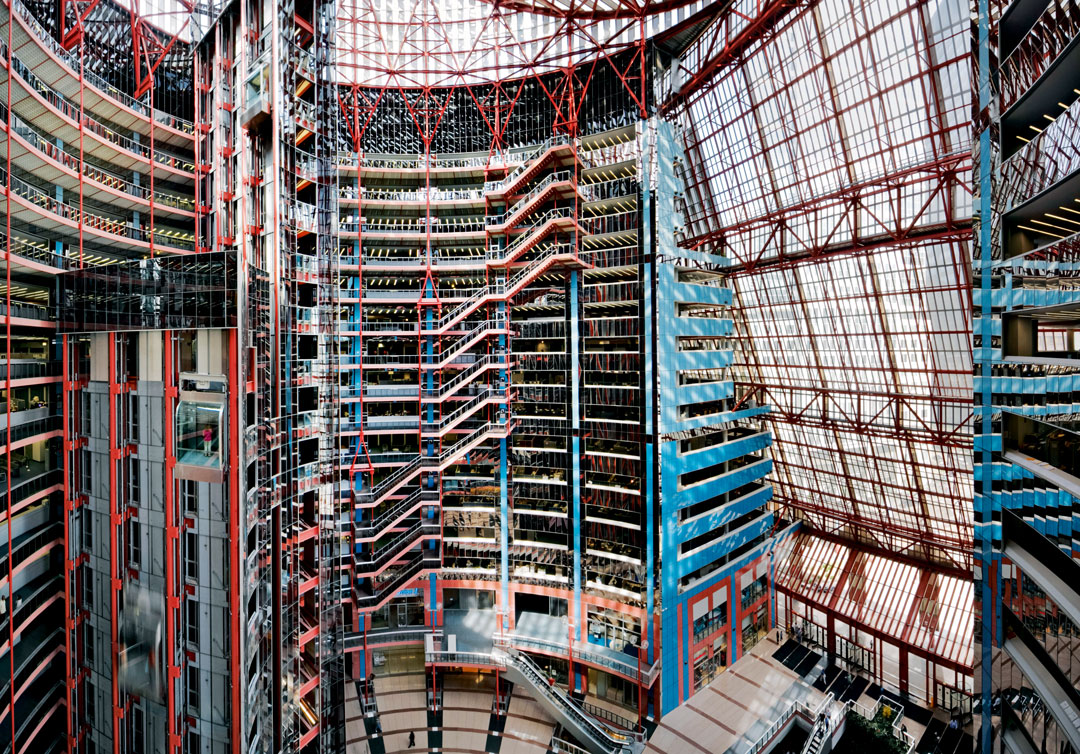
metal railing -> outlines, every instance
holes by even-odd
[[[891,707],[900,709],[900,714],[892,717],[893,721],[889,726],[894,737],[907,745],[906,754],[912,754],[915,748],[916,740],[907,732],[902,723],[903,707],[885,697],[880,697],[872,710],[854,701],[847,701],[844,705],[844,714],[847,715],[853,712],[868,721],[873,721],[881,711],[883,707],[887,704]]]
[[[636,662],[622,661],[603,653],[593,651],[583,642],[574,644],[572,652],[574,657],[586,663],[606,668],[647,686],[652,685],[660,671],[660,665],[658,661],[647,667],[643,666],[640,679]],[[516,634],[511,634],[507,639],[513,646],[564,655],[569,655],[570,649],[567,643]]]
[[[437,389],[431,390],[424,389],[421,394],[421,400],[434,402],[443,400],[456,392],[464,385],[470,382],[479,373],[491,367],[499,366],[509,368],[503,357],[491,354],[485,354],[449,380],[441,384]]]
[[[154,150],[150,150],[149,145],[134,140],[103,124],[89,115],[35,75],[28,66],[15,56],[10,56],[12,67],[21,79],[39,95],[66,117],[77,123],[81,121],[85,130],[145,159],[155,161],[182,171],[191,172],[195,169],[191,159],[172,154],[156,145]],[[6,44],[0,41],[0,57],[8,57]]]
[[[122,219],[109,217],[81,210],[76,206],[66,203],[13,175],[10,179],[13,194],[51,213],[75,223],[81,223],[85,227],[113,235],[127,238],[140,243],[150,243],[151,234],[146,230]],[[180,238],[169,235],[169,231],[155,230],[153,234],[154,243],[163,246],[186,250],[194,250],[194,239]],[[0,184],[7,180],[6,171],[0,168]]]
[[[437,322],[430,326],[425,323],[422,327],[422,333],[436,333],[444,331],[476,309],[486,301],[507,298],[513,295],[543,269],[552,257],[562,255],[573,254],[573,246],[567,243],[551,244],[543,249],[523,267],[518,270],[504,284],[501,278],[495,278],[489,287],[478,289],[474,294],[441,317]]]
[[[427,433],[442,434],[468,417],[487,401],[502,396],[506,402],[506,390],[501,390],[489,385],[484,385],[475,396],[458,407],[450,413],[442,416],[437,421],[420,421],[421,433]]]
[[[834,718],[829,712],[834,700],[834,695],[829,693],[815,711],[815,717],[812,729],[802,749],[802,754],[819,754],[834,729]]]
[[[440,566],[440,560],[436,552],[429,556],[430,551],[421,548],[414,558],[404,563],[391,579],[379,585],[381,589],[376,593],[364,593],[358,588],[354,589],[354,598],[358,609],[367,610],[377,609],[399,591],[418,576],[423,570]]]
[[[472,168],[481,169],[491,167],[503,167],[526,162],[537,154],[537,150],[527,148],[523,150],[511,150],[491,155],[486,153],[469,155],[426,156],[419,154],[414,156],[388,155],[366,155],[359,158],[360,164],[365,167],[385,169],[420,170],[430,167],[435,168]],[[355,167],[358,161],[357,154],[350,152],[339,152],[338,164]]]
[[[408,496],[377,517],[367,522],[355,522],[353,533],[353,541],[370,540],[402,520],[411,512],[422,507],[426,504],[434,505],[438,503],[438,492],[416,489]]]
[[[485,182],[484,191],[488,193],[499,191],[504,191],[515,183],[522,174],[526,172],[533,163],[534,159],[540,156],[553,146],[569,144],[570,140],[567,134],[557,134],[550,137],[542,143],[523,153],[523,162],[514,170],[509,173],[501,180]]]
[[[427,201],[437,202],[458,201],[479,201],[483,199],[483,191],[479,189],[450,189],[435,187],[406,190],[402,189],[376,188],[360,187],[359,198],[364,201],[416,202]],[[339,198],[357,199],[356,186],[342,185],[339,189]]]
[[[17,256],[59,269],[67,269],[69,265],[67,257],[58,253],[44,243],[36,244],[19,237],[11,236],[11,252]],[[5,234],[0,233],[0,248],[6,248],[6,242],[7,238]]]
[[[552,185],[561,182],[569,182],[572,178],[572,172],[563,170],[551,173],[533,187],[530,191],[523,195],[500,215],[488,216],[485,221],[488,226],[506,225],[513,216]]]
[[[514,259],[522,249],[527,248],[529,242],[537,238],[537,233],[524,233],[503,249],[493,248],[486,253],[489,261],[494,260],[501,264],[505,264]],[[562,207],[552,208],[537,216],[529,227],[530,230],[540,229],[549,222],[556,219],[574,218],[574,207]]]
[[[1001,98],[1000,109],[1003,113],[1025,93],[1054,62],[1080,31],[1080,17],[1073,2],[1055,2],[1049,2],[1032,26],[1000,65]]]
[[[151,192],[148,186],[138,185],[106,169],[89,162],[81,161],[78,157],[63,149],[31,127],[18,116],[11,113],[10,122],[15,133],[45,156],[105,187],[109,187],[146,201],[153,201],[164,206],[191,211],[195,208],[194,201],[184,197],[157,191]],[[6,119],[8,115],[6,104],[0,103],[0,119]]]
[[[93,72],[83,68],[83,80],[88,82],[96,89],[138,113],[152,117],[154,121],[184,133],[193,134],[194,128],[191,122],[155,108],[151,109],[148,104],[118,89]],[[79,57],[73,52],[64,49],[38,21],[30,10],[19,0],[12,0],[11,7],[15,9],[29,28],[33,30],[39,42],[65,63],[77,78],[80,67]]]
[[[338,228],[343,232],[358,232],[372,234],[420,234],[429,232],[433,234],[458,233],[474,233],[479,234],[485,232],[485,223],[483,217],[469,218],[452,218],[440,217],[378,220],[369,218],[362,218],[358,221],[353,217],[341,220]]]
[[[505,330],[507,325],[506,321],[490,320],[485,320],[478,323],[458,339],[451,348],[437,353],[427,354],[422,354],[421,366],[446,366],[467,351],[481,338],[488,333]]]
[[[762,734],[750,747],[744,754],[759,754],[770,745],[776,736],[796,714],[800,714],[809,720],[813,720],[813,711],[806,705],[799,701],[793,701],[784,711]]]
[[[561,690],[547,680],[540,669],[526,654],[509,655],[509,661],[528,682],[535,692],[561,711],[567,718],[575,722],[578,732],[590,738],[601,748],[611,752],[628,752],[633,750],[633,744],[642,744],[645,736],[639,731],[623,732],[611,731],[595,720]]]

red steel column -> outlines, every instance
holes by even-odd
[[[14,708],[15,687],[14,644],[13,552],[12,547],[11,461],[11,259],[11,109],[12,95],[11,80],[13,72],[11,64],[13,39],[14,9],[9,1],[8,8],[9,13],[7,46],[8,56],[7,97],[8,113],[6,148],[6,236],[4,256],[6,271],[6,287],[5,298],[6,318],[5,322],[6,348],[5,389],[7,399],[5,409],[6,419],[5,442],[7,538],[8,566],[7,580],[8,584],[8,654],[10,674],[9,697],[11,704],[10,724],[12,744],[14,748],[16,731]]]
[[[168,718],[168,752],[180,751],[181,737],[178,724],[177,683],[181,676],[181,669],[177,659],[177,618],[181,603],[178,577],[179,573],[177,556],[180,520],[175,489],[174,469],[176,461],[174,426],[173,422],[175,401],[178,394],[175,377],[175,366],[173,362],[173,336],[171,331],[167,330],[162,333],[163,349],[164,411],[163,415],[165,459],[164,470],[164,495],[166,538],[165,543],[166,625],[164,648],[167,659],[166,690],[166,701]]]
[[[240,653],[242,633],[241,628],[240,595],[241,579],[240,575],[241,565],[239,554],[242,541],[240,527],[241,512],[240,507],[239,470],[240,452],[240,422],[241,392],[237,388],[239,384],[239,371],[238,334],[236,329],[229,329],[228,341],[229,371],[228,379],[229,401],[227,405],[228,415],[228,451],[226,472],[228,476],[230,553],[230,600],[231,618],[230,622],[232,681],[232,711],[230,723],[232,740],[232,750],[238,752],[242,745],[242,709],[241,690],[244,685],[241,673]]]
[[[120,739],[123,717],[123,708],[120,703],[119,675],[119,594],[121,587],[118,541],[123,517],[118,511],[119,503],[117,465],[121,456],[117,434],[117,403],[119,392],[117,381],[117,333],[109,333],[105,335],[108,341],[108,411],[109,425],[108,429],[109,532],[110,553],[109,558],[110,620],[112,655],[112,707],[113,727],[112,734],[114,754],[122,754]]]

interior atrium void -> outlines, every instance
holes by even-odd
[[[1080,489],[1070,377],[1080,313],[1071,295],[1073,233],[1080,231],[1074,122],[1078,8],[1041,1],[865,0],[0,0],[3,347],[0,371],[0,754],[224,754],[645,754],[1080,752],[1073,497]]]

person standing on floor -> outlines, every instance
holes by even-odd
[[[408,748],[413,748],[415,745],[415,733],[410,731],[408,742]]]

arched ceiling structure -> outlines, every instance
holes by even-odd
[[[339,74],[343,83],[374,87],[393,86],[406,88],[468,86],[548,73],[602,56],[610,57],[668,31],[696,15],[717,16],[722,5],[700,0],[669,0],[665,2],[606,0],[579,2],[572,0],[543,0],[512,2],[484,2],[480,0],[457,0],[451,3],[428,0],[338,0],[339,28],[336,42]]]

